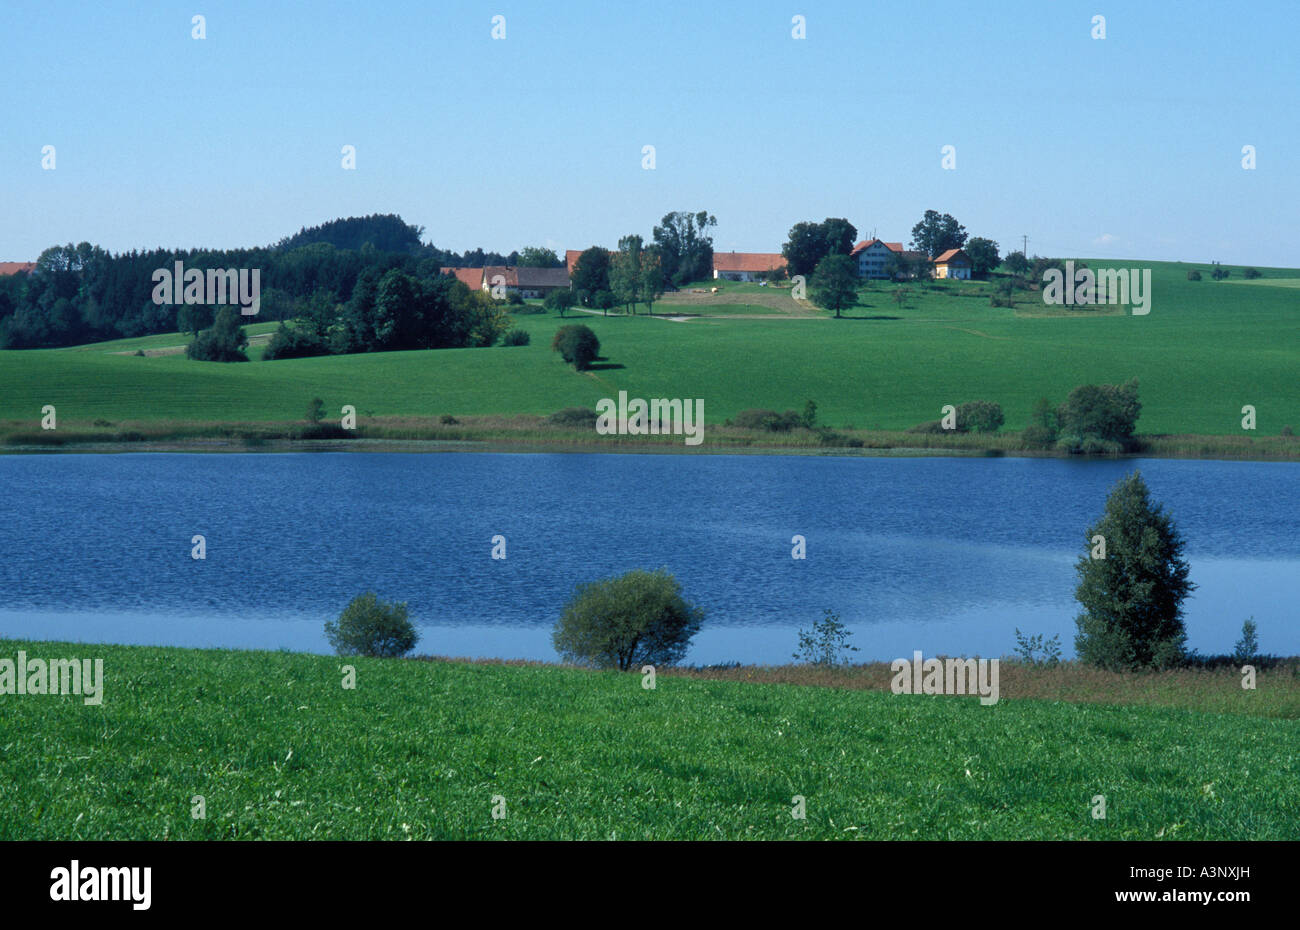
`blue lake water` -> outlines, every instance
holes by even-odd
[[[1137,467],[1186,537],[1196,591],[1185,605],[1189,645],[1205,653],[1229,651],[1249,615],[1258,621],[1262,649],[1279,654],[1300,654],[1295,592],[1300,578],[1300,464],[1172,460],[1070,461],[1058,459],[546,454],[164,454],[0,456],[0,636],[150,644],[329,650],[321,627],[355,595],[370,588],[388,600],[406,600],[422,635],[416,651],[435,654],[553,659],[551,628],[574,584],[636,568],[666,566],[708,615],[687,662],[788,662],[798,630],[832,607],[850,627],[862,660],[932,653],[999,655],[1013,652],[1015,630],[1060,635],[1067,655],[1073,654],[1075,561],[1113,483]],[[793,535],[807,537],[807,559],[791,559]],[[206,536],[207,559],[191,559],[193,535]],[[505,536],[507,559],[490,558],[495,535]]]

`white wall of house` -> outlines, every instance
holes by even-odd
[[[753,282],[759,280],[758,274],[746,271],[720,271],[715,268],[713,278],[741,282]]]
[[[971,278],[971,270],[970,266],[962,264],[952,264],[944,263],[936,267],[936,277],[940,278],[963,279],[967,280]]]
[[[870,247],[857,254],[859,276],[874,279],[889,278],[888,270],[890,263],[895,257],[895,253],[878,240]]]

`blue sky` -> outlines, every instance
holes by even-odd
[[[716,216],[715,248],[777,252],[795,221],[847,215],[862,234],[903,241],[927,207],[954,214],[972,233],[1042,254],[1295,266],[1294,216],[1300,200],[1300,74],[1295,51],[1300,2],[1118,2],[719,2],[272,3],[268,2],[76,3],[9,1],[0,35],[0,72],[8,115],[0,144],[0,260],[30,260],[52,244],[88,240],[115,251],[163,245],[227,247],[270,243],[302,227],[342,216],[393,212],[426,229],[425,239],[447,249],[581,248],[649,230],[669,210],[708,210]],[[357,170],[339,166],[345,144],[357,146]],[[191,16],[205,15],[207,39],[191,39]],[[56,146],[56,170],[40,168],[44,145]],[[1241,149],[1256,146],[1257,169],[1243,171]],[[956,170],[941,168],[942,146],[956,147]],[[506,39],[491,39],[492,16],[505,16]],[[1096,13],[1106,16],[1106,39],[1089,36]],[[806,17],[807,39],[790,37],[795,14]],[[656,146],[656,169],[642,169],[643,145]]]

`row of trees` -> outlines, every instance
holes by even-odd
[[[1076,387],[1061,404],[1055,406],[1045,397],[1035,403],[1022,436],[1030,446],[1042,448],[1056,447],[1062,451],[1077,453],[1117,453],[1131,450],[1134,446],[1136,425],[1142,408],[1138,395],[1139,381],[1134,378],[1123,384],[1089,384]],[[911,428],[908,432],[921,433],[969,432],[992,433],[1000,429],[1005,421],[1001,406],[993,402],[977,400],[955,406],[947,420],[932,420]]]
[[[895,277],[927,278],[933,270],[933,259],[949,249],[963,249],[971,259],[973,275],[983,278],[1001,263],[996,241],[979,237],[969,238],[965,228],[950,214],[928,209],[912,230],[910,246],[917,256],[895,256],[888,271]],[[859,232],[846,218],[827,218],[820,223],[811,221],[796,223],[790,230],[782,251],[790,275],[814,275],[822,261],[833,256],[850,256]]]
[[[535,247],[505,254],[478,249],[460,254],[420,242],[424,229],[406,223],[393,214],[335,220],[300,232],[268,247],[222,250],[162,248],[114,254],[87,242],[53,247],[42,252],[32,273],[0,276],[0,348],[51,347],[166,332],[197,331],[213,325],[218,307],[153,303],[153,273],[181,261],[186,269],[260,269],[261,299],[258,321],[298,318],[318,293],[332,294],[337,302],[348,302],[364,272],[376,280],[395,268],[427,282],[443,267],[481,266],[488,264],[561,267],[563,263],[553,250]]]
[[[1085,531],[1083,552],[1076,563],[1078,582],[1074,595],[1084,610],[1076,617],[1076,650],[1082,663],[1114,671],[1173,668],[1188,661],[1182,603],[1195,588],[1185,554],[1186,543],[1165,508],[1155,503],[1140,473],[1135,471],[1112,488],[1101,517]],[[706,615],[702,608],[686,600],[679,582],[665,570],[633,570],[615,577],[576,585],[551,634],[554,648],[566,662],[624,671],[681,662]],[[326,622],[325,631],[332,646],[342,655],[401,656],[413,648],[418,638],[404,603],[384,603],[368,592],[352,600],[337,620]],[[855,646],[847,645],[848,629],[829,608],[811,631],[800,630],[797,659],[822,665],[839,665]],[[1246,624],[1236,653],[1247,661],[1258,649],[1253,623]],[[1025,638],[1017,632],[1022,654],[1031,662],[1042,637]],[[1059,651],[1053,639],[1046,648],[1053,664]]]
[[[620,306],[635,314],[637,304],[645,304],[649,313],[653,313],[653,304],[665,290],[712,277],[713,241],[708,230],[716,225],[716,219],[706,211],[691,212],[675,211],[665,215],[652,231],[652,240],[648,245],[641,235],[634,233],[621,237],[616,252],[596,245],[583,251],[574,265],[570,280],[577,302],[586,307],[607,310]]]
[[[376,268],[363,271],[348,301],[339,303],[331,293],[318,292],[302,303],[299,314],[292,322],[283,322],[270,341],[264,356],[266,360],[361,352],[491,346],[511,327],[507,309],[483,290],[472,290],[451,275],[411,272],[393,267],[381,275]]]

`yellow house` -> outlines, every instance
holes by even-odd
[[[960,249],[949,249],[935,258],[935,278],[971,279],[972,264],[968,256]]]

